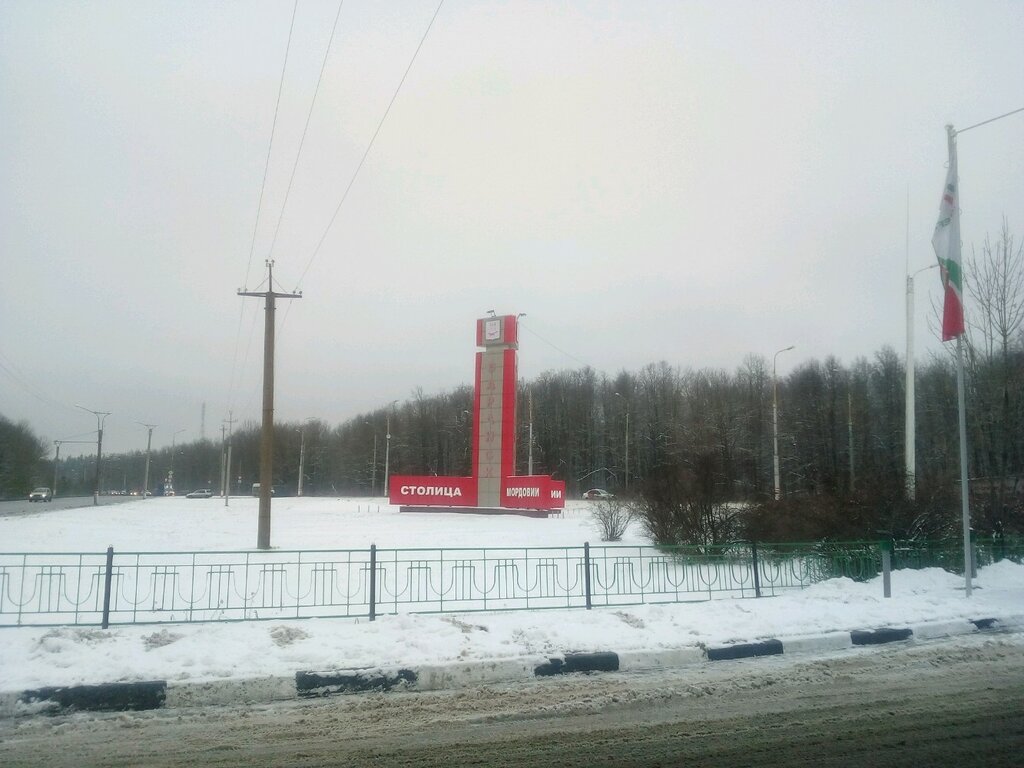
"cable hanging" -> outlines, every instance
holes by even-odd
[[[445,0],[441,0],[438,5],[417,46],[402,77],[391,98],[356,168],[351,177],[337,206],[304,269],[294,290],[297,293],[313,262],[319,253],[333,225],[381,130],[393,106],[440,11]]]

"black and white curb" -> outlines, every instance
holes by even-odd
[[[703,663],[770,656],[833,651],[898,642],[918,641],[983,632],[1024,629],[1024,615],[1001,620],[996,618],[934,622],[908,627],[882,627],[709,647],[693,647],[653,651],[569,653],[551,657],[533,657],[401,667],[298,672],[292,677],[267,677],[193,683],[168,682],[163,680],[42,688],[0,694],[0,717],[42,713],[65,714],[80,711],[135,711],[196,706],[258,704],[348,693],[443,690],[583,673],[645,671],[682,668]]]

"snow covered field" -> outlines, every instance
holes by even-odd
[[[535,519],[511,515],[419,514],[401,515],[383,499],[287,497],[273,500],[271,542],[274,549],[293,550],[330,549],[365,549],[374,543],[380,548],[457,547],[580,546],[586,541],[599,542],[599,532],[591,519],[589,502],[568,502],[563,518]],[[180,496],[136,501],[105,507],[83,507],[0,519],[0,550],[7,552],[103,552],[109,545],[120,551],[196,551],[255,550],[257,537],[258,498],[233,496],[226,507],[222,498],[186,499]],[[636,527],[623,539],[623,543],[647,544]]]
[[[0,690],[147,679],[191,681],[293,674],[297,671],[553,655],[571,651],[672,649],[930,622],[1024,615],[1024,566],[1004,562],[980,569],[973,598],[965,599],[962,578],[937,569],[893,573],[893,598],[883,599],[880,579],[860,583],[838,578],[774,598],[607,608],[437,615],[380,615],[374,623],[363,619],[321,619],[145,626],[22,628],[0,629]],[[586,503],[573,503],[562,518],[538,519],[513,516],[483,517],[457,514],[400,515],[381,500],[303,498],[274,500],[272,544],[281,550],[383,547],[509,547],[580,546],[585,540],[597,545],[599,536]],[[201,500],[174,498],[0,518],[0,539],[6,552],[100,552],[111,546],[120,551],[253,550],[256,538],[257,499]],[[635,527],[623,543],[647,544]]]

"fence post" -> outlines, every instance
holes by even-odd
[[[369,596],[369,620],[374,622],[375,618],[376,582],[376,548],[375,544],[371,544],[370,549],[370,573]]]
[[[882,565],[883,585],[883,594],[884,598],[891,598],[891,570],[892,564],[891,560],[892,550],[892,540],[887,538],[880,541]]]
[[[584,542],[584,566],[585,570],[584,577],[585,590],[586,610],[592,610],[591,585],[590,547],[589,542]]]
[[[753,576],[756,598],[762,597],[759,572],[759,564],[756,541],[750,541],[751,547]]]
[[[109,626],[109,618],[112,581],[113,547],[109,545],[106,554],[103,607],[101,628],[106,630]]]

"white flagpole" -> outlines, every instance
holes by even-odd
[[[910,272],[909,257],[909,186],[908,184],[907,199],[906,275],[906,318],[905,413],[905,486],[907,499],[914,501],[916,493],[916,440],[915,431],[916,427],[915,398],[915,366],[913,345],[914,337],[914,291],[913,276]]]
[[[957,390],[959,421],[959,432],[962,523],[965,577],[965,595],[969,598],[972,594],[972,558],[971,554],[968,467],[963,349],[963,333],[957,337]],[[959,177],[955,181],[956,187],[950,237],[952,246],[955,250],[956,263],[961,264],[960,225],[959,221],[960,195]],[[952,125],[947,125],[949,160],[951,167],[958,169],[955,140],[956,132]]]
[[[965,582],[966,597],[970,597],[972,593],[972,563],[970,533],[969,493],[967,460],[965,392],[963,354],[963,335],[966,331],[965,327],[957,337],[957,380],[960,442],[961,491]],[[949,247],[953,249],[957,264],[961,265],[961,251],[959,209],[960,195],[959,180],[956,174],[957,165],[956,144],[955,139],[958,134],[1016,114],[1024,112],[1024,106],[1012,111],[970,126],[959,131],[954,130],[952,125],[946,125],[950,168],[954,169],[954,195]],[[963,296],[961,296],[961,310],[963,307]]]

